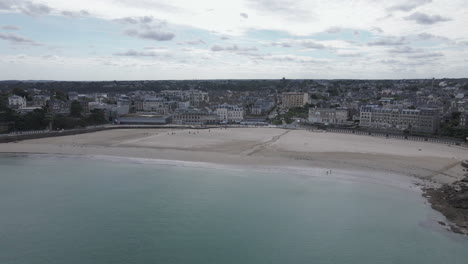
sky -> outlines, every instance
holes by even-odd
[[[370,79],[455,78],[468,77],[468,0],[211,0],[0,0],[0,80],[67,80],[86,81],[99,80],[240,79]]]

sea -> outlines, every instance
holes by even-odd
[[[91,156],[24,155],[6,154],[0,156],[0,264],[114,264],[147,263],[176,264],[180,263],[211,264],[357,263],[388,264],[392,263],[468,264],[468,238],[452,233],[437,222],[446,220],[441,214],[432,210],[417,188],[403,184],[381,184],[368,172],[352,172],[318,169],[305,170],[257,169],[193,163],[171,162]]]

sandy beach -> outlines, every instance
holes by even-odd
[[[465,172],[459,163],[468,157],[468,151],[464,148],[433,143],[347,134],[316,132],[301,130],[288,130],[276,128],[216,128],[199,130],[191,129],[119,129],[69,136],[47,138],[0,144],[0,153],[33,153],[111,156],[213,163],[230,165],[279,167],[352,169],[400,174],[416,177],[434,183],[451,183],[463,178]]]

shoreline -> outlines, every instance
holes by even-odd
[[[464,179],[463,169],[459,163],[466,158],[468,151],[462,148],[426,142],[406,142],[396,139],[389,139],[356,135],[329,133],[320,133],[301,130],[288,130],[273,128],[222,129],[218,128],[201,131],[193,129],[161,129],[155,130],[147,129],[109,130],[91,133],[58,137],[27,140],[0,144],[0,153],[40,153],[80,155],[97,155],[121,157],[173,160],[192,162],[203,162],[244,166],[260,165],[264,166],[277,165],[293,167],[310,167],[363,170],[368,171],[384,171],[414,177],[436,185],[448,184]]]
[[[328,168],[316,167],[295,167],[272,165],[251,165],[247,166],[243,165],[225,164],[206,162],[201,162],[146,158],[141,158],[117,156],[93,155],[81,155],[53,153],[1,152],[0,154],[9,157],[71,158],[80,158],[122,164],[121,163],[164,166],[201,169],[223,169],[233,171],[252,171],[264,173],[289,174],[303,178],[318,179],[334,181],[341,181],[380,185],[415,192],[422,194],[423,192],[421,186],[424,185],[424,180],[397,173],[381,171],[377,175],[372,173],[374,171],[355,169],[339,169],[332,167]]]
[[[442,186],[459,182],[465,178],[465,169],[459,164],[466,158],[468,151],[459,147],[419,141],[408,142],[396,139],[332,133],[321,133],[302,130],[287,130],[275,128],[254,128],[236,129],[216,128],[199,131],[195,129],[129,129],[109,130],[84,134],[27,140],[15,143],[0,143],[0,153],[21,154],[34,154],[71,155],[111,160],[132,160],[140,162],[173,163],[213,167],[234,167],[238,169],[264,169],[272,171],[294,171],[305,177],[311,177],[312,172],[320,174],[327,170],[362,172],[350,176],[349,180],[380,184],[412,190],[419,189],[421,194],[426,196],[434,209],[442,213],[451,221],[463,228],[454,218],[446,214],[445,206],[427,196],[428,190],[439,190]],[[319,175],[325,179],[332,175]]]

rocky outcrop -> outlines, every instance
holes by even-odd
[[[424,197],[427,197],[433,209],[441,212],[448,220],[454,224],[449,227],[453,232],[468,235],[468,179],[466,178],[463,180],[449,185],[445,185],[439,188],[431,188],[425,189]]]

